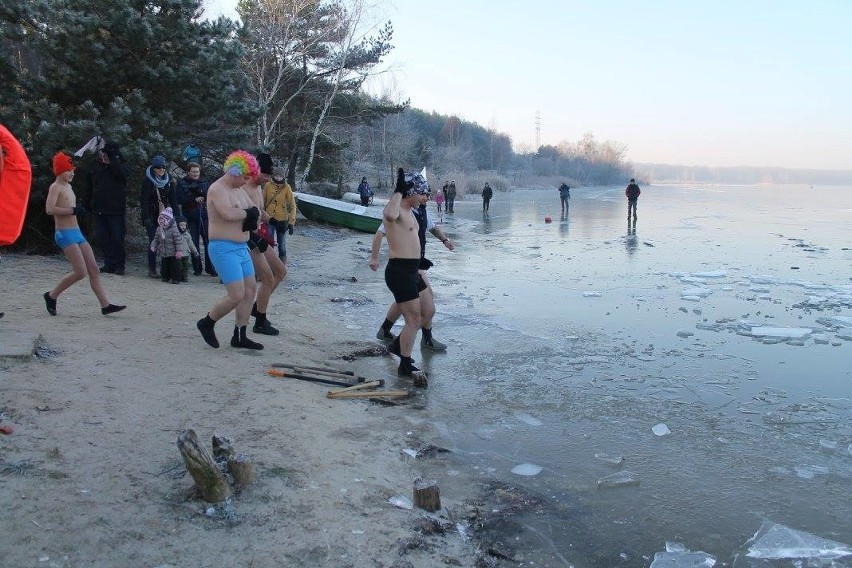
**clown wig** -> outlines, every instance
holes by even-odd
[[[237,150],[228,155],[224,162],[223,167],[224,173],[235,176],[257,176],[260,172],[258,163],[254,156],[243,150]]]

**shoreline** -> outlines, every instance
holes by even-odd
[[[0,437],[0,481],[8,498],[0,519],[1,540],[8,565],[93,566],[397,566],[474,565],[476,544],[457,531],[453,520],[464,507],[465,494],[441,494],[442,510],[435,514],[395,507],[388,500],[399,495],[411,499],[415,477],[429,477],[431,458],[413,458],[402,451],[423,443],[443,444],[419,413],[418,395],[397,407],[363,401],[326,399],[329,386],[267,376],[266,369],[273,363],[325,365],[386,381],[385,388],[411,388],[389,372],[396,365],[371,358],[382,352],[371,333],[349,330],[335,318],[349,300],[373,302],[359,288],[361,280],[377,278],[368,266],[369,236],[302,222],[288,242],[289,274],[270,302],[269,318],[282,332],[276,337],[251,335],[266,345],[263,351],[250,353],[227,346],[232,314],[217,326],[221,349],[206,347],[194,323],[224,291],[216,279],[201,275],[178,287],[147,278],[143,253],[130,253],[127,276],[102,275],[111,302],[128,304],[126,311],[104,318],[85,279],[60,296],[57,317],[48,316],[40,295],[69,269],[63,256],[37,257],[5,253],[0,269],[4,279],[0,339],[17,331],[41,336],[38,352],[30,361],[0,360],[3,424],[13,425],[15,433]],[[197,497],[175,442],[190,427],[209,451],[212,434],[225,436],[255,464],[256,483],[232,498],[230,507],[214,507]],[[424,520],[445,527],[437,531],[423,530]],[[383,296],[375,300],[377,313],[385,309]]]

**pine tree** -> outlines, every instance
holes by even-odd
[[[11,81],[16,94],[0,98],[2,114],[14,108],[25,139],[29,141],[35,175],[30,218],[43,213],[43,198],[50,180],[50,158],[59,148],[73,152],[96,134],[118,142],[131,165],[131,175],[141,176],[141,168],[155,153],[176,159],[185,145],[192,143],[200,146],[208,157],[219,159],[233,148],[247,144],[257,110],[247,102],[244,74],[239,70],[243,51],[236,33],[236,24],[223,17],[216,21],[204,21],[201,0],[77,0],[70,2],[59,0],[0,0],[0,16],[4,48],[26,46],[31,55],[0,67],[2,77]]]

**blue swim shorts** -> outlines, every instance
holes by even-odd
[[[226,285],[247,278],[253,278],[255,274],[253,265],[246,242],[240,242],[221,240],[210,240],[208,250],[210,258],[222,282]]]
[[[79,228],[71,228],[67,229],[62,229],[55,231],[54,238],[57,245],[62,249],[63,249],[73,244],[77,244],[79,245],[87,242]]]

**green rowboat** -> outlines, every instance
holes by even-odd
[[[382,222],[383,207],[365,207],[358,204],[331,199],[299,192],[294,192],[297,208],[304,217],[311,220],[345,227],[356,230],[371,233],[375,233]]]

